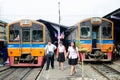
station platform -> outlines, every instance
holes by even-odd
[[[81,75],[82,77],[82,72],[79,66],[81,65],[76,65],[76,73],[74,75],[70,76],[70,66],[67,61],[64,63],[64,70],[59,70],[58,66],[58,62],[56,60],[54,66],[56,67],[54,69],[50,68],[52,67],[50,66],[49,70],[45,70],[46,66],[46,63],[38,79],[36,80],[82,80]],[[84,79],[87,80],[91,80],[89,79]]]
[[[3,59],[0,55],[0,64],[3,64]]]

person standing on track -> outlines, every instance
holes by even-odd
[[[57,56],[57,60],[59,63],[59,68],[60,70],[64,70],[64,64],[66,51],[65,47],[61,41],[60,41],[57,49],[57,53],[56,58]]]
[[[49,68],[50,63],[51,61],[51,66],[53,70],[54,68],[54,51],[56,48],[56,46],[52,44],[50,40],[49,40],[47,45],[46,45],[45,49],[46,53],[45,51],[46,55],[46,61],[47,59],[46,70],[50,69]]]
[[[72,76],[75,72],[76,74],[75,66],[75,64],[76,66],[79,58],[78,48],[76,46],[75,42],[71,42],[71,46],[68,47],[68,51],[66,57],[67,59],[68,57],[68,62],[70,66],[71,64],[70,76]]]

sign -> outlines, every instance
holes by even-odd
[[[94,17],[91,19],[91,23],[94,24],[101,24],[102,23],[102,19],[98,17]]]
[[[24,26],[22,27],[26,26],[30,26],[28,27],[32,26],[32,22],[30,20],[26,19],[20,21],[20,26]]]

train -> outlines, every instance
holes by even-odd
[[[35,20],[23,19],[21,20],[19,20],[8,24],[7,27],[7,32],[8,30],[7,37],[8,50],[9,64],[11,66],[15,66],[13,67],[22,66],[42,66],[44,62],[45,51],[44,48],[45,47],[48,40],[52,40],[51,39],[49,35],[50,34],[46,26],[42,23]]]
[[[70,33],[69,34],[67,37],[68,42],[70,42],[74,40],[75,41],[81,43],[77,46],[79,47],[80,60],[83,61],[111,61],[112,59],[112,53],[114,46],[114,25],[112,21],[105,18],[95,17],[91,17],[93,18],[88,18],[84,20],[81,21],[75,25],[70,27],[66,32]]]

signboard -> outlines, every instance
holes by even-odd
[[[27,19],[22,20],[20,22],[20,26],[24,27],[25,26],[26,27],[27,26],[31,27],[29,26],[32,26],[32,22],[29,20]]]
[[[94,24],[101,24],[102,23],[102,19],[98,17],[94,17],[91,19],[91,23]]]

